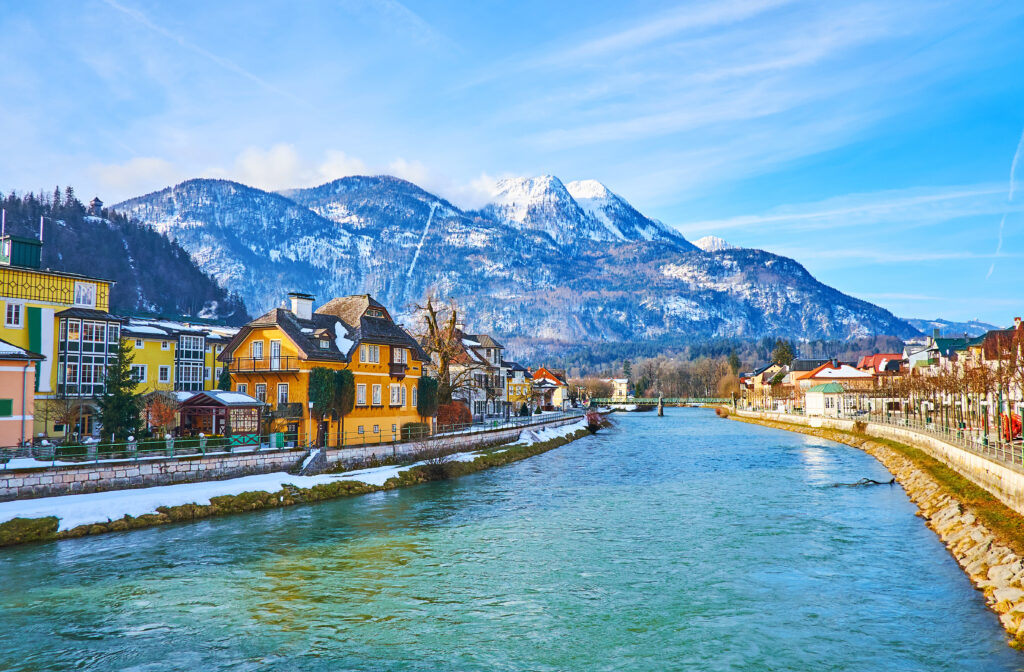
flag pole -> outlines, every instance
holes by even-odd
[[[39,239],[41,243],[43,240],[43,232],[44,216],[40,215],[40,222]]]

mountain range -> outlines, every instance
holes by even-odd
[[[505,338],[522,352],[539,345],[578,345],[590,342],[684,341],[711,338],[765,338],[843,339],[883,334],[904,338],[919,334],[916,328],[886,310],[820,283],[796,261],[761,250],[735,248],[716,238],[697,247],[672,228],[645,215],[596,180],[564,183],[555,176],[504,179],[497,183],[492,200],[479,210],[464,210],[410,182],[390,176],[358,176],[339,179],[316,187],[270,192],[224,180],[195,179],[114,205],[115,210],[167,234],[225,289],[240,295],[250,313],[258,314],[277,304],[292,290],[313,293],[320,302],[339,295],[369,292],[399,313],[410,314],[429,292],[456,301],[464,310],[471,328]]]

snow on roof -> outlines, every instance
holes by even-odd
[[[869,378],[873,375],[869,372],[859,370],[847,364],[841,364],[838,368],[828,367],[824,368],[812,377],[816,378]]]
[[[133,324],[130,323],[125,326],[125,330],[130,333],[137,334],[152,334],[165,336],[169,334],[163,329],[147,325]]]
[[[335,344],[340,353],[347,355],[354,345],[354,342],[347,337],[347,333],[344,327],[340,321],[334,323],[335,333]]]

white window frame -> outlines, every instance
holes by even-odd
[[[288,383],[279,383],[277,386],[277,403],[279,404],[288,403],[289,385]]]
[[[262,340],[253,340],[250,344],[250,356],[253,361],[262,361],[264,350]]]
[[[400,399],[400,394],[399,390],[400,386],[397,384],[389,384],[389,406],[398,406]]]
[[[256,383],[254,386],[254,398],[261,402],[266,402],[266,383]]]
[[[95,308],[96,302],[97,287],[95,283],[82,282],[76,281],[74,285],[73,305],[78,307]]]
[[[412,391],[411,396],[412,406],[415,407],[418,405],[418,384],[412,387]]]
[[[168,351],[170,350],[170,342],[166,340],[162,340],[164,341],[161,341],[161,350]]]
[[[366,406],[367,404],[366,384],[356,384],[356,405],[361,406]]]
[[[247,383],[238,383],[236,386],[236,392],[247,395]]]
[[[135,339],[135,348],[136,350],[143,349],[144,347],[144,343],[142,339]]]
[[[160,365],[158,371],[158,383],[166,384],[171,382],[171,365]]]
[[[148,376],[148,365],[144,364],[131,364],[131,373],[139,383],[146,383]],[[136,376],[136,371],[140,371],[140,375]]]
[[[15,301],[7,301],[4,314],[4,327],[12,329],[20,329],[24,328],[25,316],[25,307],[24,303]],[[12,312],[17,319],[13,321],[11,320]]]
[[[402,385],[400,387],[400,407],[405,408],[407,405],[407,391],[406,386]]]
[[[372,393],[371,406],[382,406],[382,384],[372,384]]]

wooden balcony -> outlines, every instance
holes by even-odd
[[[228,365],[230,373],[235,374],[281,372],[296,372],[300,370],[300,361],[298,357],[288,356],[277,357],[251,358],[252,357],[234,358]]]
[[[406,363],[389,362],[389,374],[392,378],[396,378],[400,380],[404,378],[406,374],[407,367]]]

